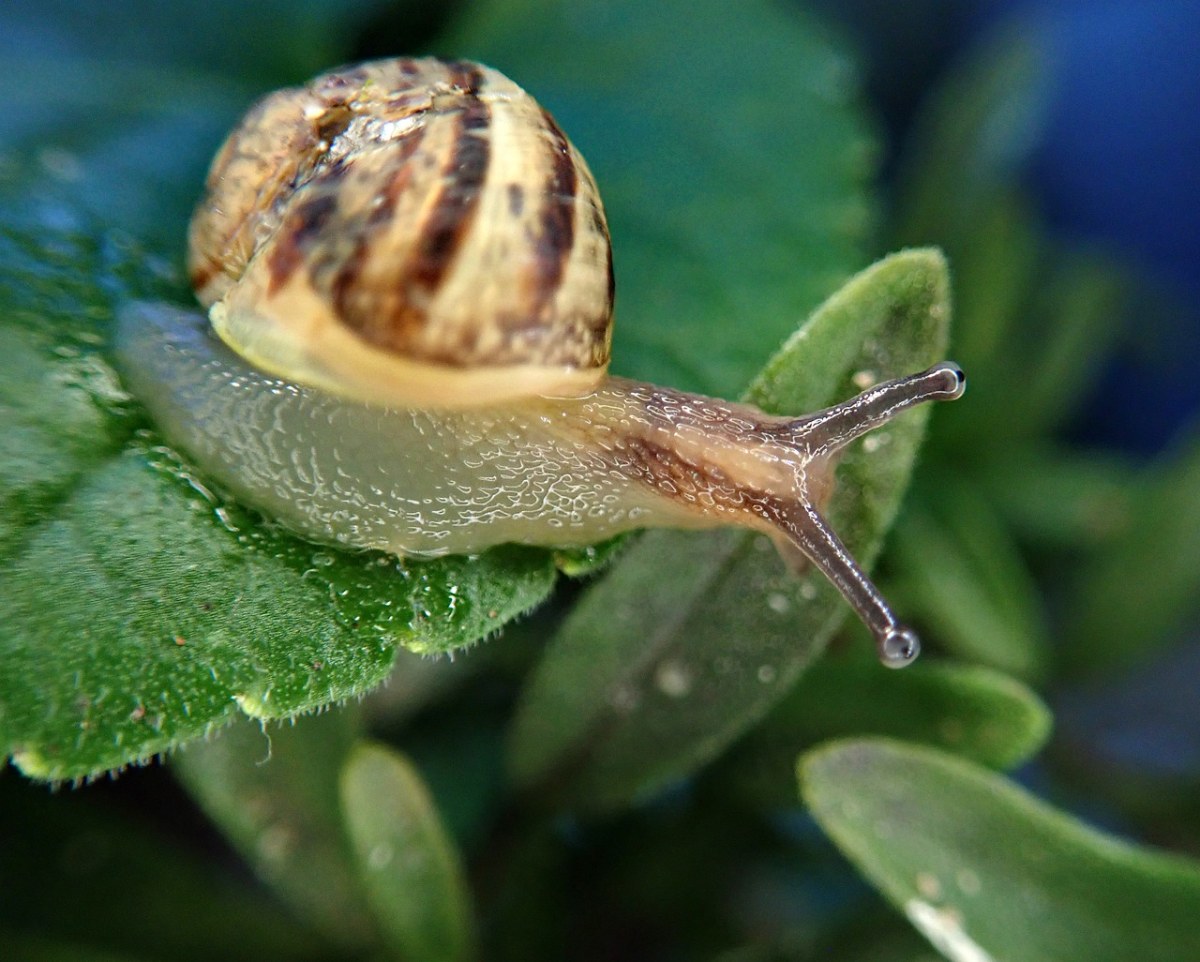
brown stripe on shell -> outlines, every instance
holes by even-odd
[[[301,203],[289,216],[279,231],[268,260],[269,282],[267,292],[268,296],[275,294],[304,262],[308,252],[335,213],[337,206],[336,198],[331,194],[322,194]]]
[[[534,318],[541,317],[558,292],[574,242],[577,181],[576,167],[568,140],[550,114],[542,109],[542,120],[546,128],[551,149],[550,170],[541,194],[543,199],[539,217],[539,231],[534,239],[535,251],[533,298],[531,313]]]
[[[507,185],[507,195],[509,212],[512,217],[519,218],[524,210],[524,192],[522,186],[517,183],[511,183]]]
[[[378,251],[388,251],[384,236],[395,229],[394,214],[402,196],[418,173],[413,164],[424,159],[418,154],[428,127],[419,124],[395,143],[398,152],[388,160],[391,174],[370,213],[357,219],[349,217],[337,229],[345,231],[335,257],[314,265],[313,287],[327,291],[331,308],[342,323],[368,342],[384,349],[447,363],[470,364],[469,345],[458,344],[450,353],[432,351],[421,334],[430,322],[428,309],[453,266],[476,215],[490,164],[490,107],[477,95],[485,77],[474,64],[446,63],[447,84],[454,92],[453,106],[446,111],[454,123],[449,153],[438,175],[438,191],[429,201],[424,221],[414,227],[413,247],[393,264],[378,260]],[[330,260],[336,260],[336,269],[329,275]],[[381,283],[380,270],[390,279]]]
[[[417,126],[400,141],[394,157],[394,170],[385,187],[378,195],[377,202],[358,230],[350,251],[340,263],[330,283],[330,296],[335,313],[354,329],[365,332],[371,319],[379,310],[378,296],[365,296],[359,283],[365,263],[378,236],[388,229],[401,195],[407,190],[413,174],[412,159],[420,147],[425,135],[425,127]],[[314,271],[314,285],[319,286],[319,282]]]
[[[483,76],[475,65],[451,65],[455,85],[461,87],[465,95],[451,154],[443,171],[441,193],[433,203],[428,219],[421,227],[419,240],[402,288],[415,284],[431,294],[435,292],[449,269],[476,212],[490,160],[490,142],[486,132],[490,122],[490,108],[476,95]]]

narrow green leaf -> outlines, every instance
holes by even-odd
[[[429,793],[412,765],[402,756],[381,745],[360,744],[347,761],[341,777],[342,808],[361,877],[381,929],[406,962],[454,962],[474,955],[470,899],[456,852],[441,823]]]
[[[948,409],[941,418],[946,421],[946,446],[961,445],[963,434],[979,439],[981,421],[989,425],[1005,417],[1014,387],[1013,373],[1025,360],[1024,344],[1013,334],[1027,318],[1046,251],[1030,204],[1006,184],[985,198],[978,198],[976,208],[961,212],[967,223],[943,225],[938,236],[953,241],[945,247],[954,269],[953,286],[956,323],[953,346],[956,359],[970,375],[973,401],[970,414]],[[966,236],[953,243],[957,231],[965,231]],[[1038,331],[1038,342],[1046,340],[1044,332]],[[1027,372],[1019,385],[1024,388]]]
[[[1010,430],[1026,437],[1048,434],[1063,427],[1095,380],[1100,366],[1110,354],[1115,338],[1126,315],[1130,282],[1127,271],[1107,257],[1071,252],[1058,258],[1030,312],[1033,322],[1025,325],[1021,339],[1028,356],[1027,368],[1011,372],[1014,378],[1021,378],[1019,389],[1010,392],[1017,405],[1007,413]]]
[[[770,707],[819,653],[846,610],[840,596],[815,573],[800,580],[786,573],[766,539],[727,530],[709,534],[654,533],[643,536],[583,598],[547,651],[525,691],[512,729],[512,768],[521,784],[571,774],[571,796],[590,807],[614,807],[653,789],[707,761]],[[897,254],[864,271],[821,307],[769,363],[748,396],[770,411],[797,413],[854,394],[853,375],[866,369],[882,379],[920,369],[942,357],[949,318],[945,264],[937,253],[925,250]],[[924,412],[913,412],[887,430],[887,443],[868,454],[859,445],[843,461],[831,507],[834,525],[858,557],[870,563],[899,502],[922,431]]]
[[[342,825],[338,784],[339,771],[358,733],[357,712],[345,707],[289,724],[265,726],[246,718],[226,728],[218,738],[191,744],[173,758],[172,769],[206,813],[240,851],[259,876],[302,918],[346,954],[370,946],[377,938],[374,921],[367,910]]]
[[[1036,754],[1050,733],[1051,715],[1042,701],[1026,686],[1007,675],[979,666],[944,663],[917,664],[902,673],[893,672],[858,654],[826,657],[812,666],[778,706],[735,747],[720,777],[740,794],[761,804],[785,806],[794,802],[794,761],[798,752],[830,738],[866,735],[888,735],[936,747],[995,769],[1010,769]]]
[[[1142,849],[1102,834],[1034,798],[1011,783],[961,759],[899,742],[866,739],[833,743],[801,758],[799,769],[803,796],[821,826],[882,893],[948,958],[959,960],[1098,962],[1173,962],[1200,957],[1200,864]]]
[[[944,480],[922,492],[921,502],[911,505],[897,523],[891,554],[900,572],[896,578],[904,598],[917,609],[912,614],[928,627],[927,635],[956,656],[978,661],[1023,678],[1037,678],[1044,669],[1048,645],[1040,596],[1021,554],[989,504],[971,486]]]
[[[1015,442],[1044,437],[1065,424],[1094,383],[1100,365],[1109,354],[1128,299],[1129,278],[1117,265],[1097,255],[1046,249],[1030,211],[1021,210],[1006,232],[997,231],[988,218],[982,223],[979,237],[948,251],[956,268],[957,353],[971,376],[977,402],[968,416],[960,409],[947,412],[942,455],[952,457],[954,448],[986,446],[993,452],[1003,451]],[[1020,274],[1014,274],[1014,261],[1022,261]]]
[[[1116,670],[1171,639],[1188,616],[1200,608],[1200,435],[1192,437],[1173,458],[1151,470],[1133,486],[1122,530],[1081,573],[1070,599],[1066,623],[1069,627],[1061,652],[1063,667],[1078,675],[1096,675]]]

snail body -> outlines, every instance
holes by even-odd
[[[813,563],[831,579],[872,630],[885,664],[902,665],[916,656],[917,637],[899,621],[817,512],[831,488],[837,455],[849,442],[917,403],[960,396],[963,375],[951,364],[876,386],[842,404],[799,419],[607,375],[613,296],[609,235],[596,185],[581,156],[534,99],[494,70],[470,63],[399,59],[355,66],[271,95],[254,106],[215,158],[189,234],[191,279],[219,341],[200,315],[160,305],[137,305],[120,317],[117,351],[124,378],[168,437],[233,494],[308,538],[408,555],[471,553],[501,543],[582,546],[633,528],[737,525],[765,532],[794,567]]]

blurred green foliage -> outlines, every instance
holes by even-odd
[[[1122,263],[1047,236],[1020,185],[1021,162],[1040,122],[1040,52],[1002,35],[929,92],[889,190],[874,181],[875,147],[850,47],[798,4],[483,0],[446,7],[407,2],[121,3],[85,18],[70,4],[16,4],[4,23],[10,68],[0,80],[0,419],[6,435],[0,473],[0,742],[30,776],[78,778],[188,742],[170,764],[55,795],[10,769],[0,772],[0,956],[17,959],[598,959],[842,960],[1197,958],[1198,864],[1123,844],[1032,798],[999,773],[1038,757],[1025,779],[1059,803],[1134,836],[1198,852],[1196,772],[1117,771],[1049,734],[1051,709],[1082,686],[1116,681],[1170,649],[1200,598],[1200,465],[1194,440],[1158,463],[1136,464],[1065,440],[1140,283]],[[899,675],[881,669],[824,584],[795,585],[749,537],[660,534],[588,555],[514,550],[414,567],[319,553],[215,495],[156,437],[107,364],[104,344],[114,311],[134,297],[186,301],[176,274],[188,208],[221,133],[255,95],[361,54],[430,52],[481,58],[510,74],[548,105],[590,161],[610,209],[619,287],[616,368],[683,387],[736,396],[803,318],[879,252],[937,244],[953,267],[953,356],[970,374],[967,399],[937,411],[879,567],[887,592],[928,641],[925,662]],[[941,357],[946,284],[941,258],[918,250],[882,262],[825,305],[800,343],[785,346],[749,390],[761,405],[793,411],[839,398],[868,356],[888,371]],[[847,457],[835,513],[848,540],[870,557],[893,519],[921,431],[915,420],[884,451]],[[265,722],[361,695],[392,672],[390,684],[353,703],[283,724]],[[448,650],[477,641],[507,628],[454,660],[422,660],[401,649]],[[612,569],[583,584],[555,577],[608,562]]]

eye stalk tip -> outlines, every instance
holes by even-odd
[[[965,390],[966,380],[965,374],[959,366],[952,362],[943,362],[930,369],[928,374],[939,379],[942,386],[938,389],[937,398],[943,400],[955,400],[962,396]]]
[[[885,634],[879,639],[878,646],[880,660],[884,666],[891,668],[902,668],[912,663],[920,653],[920,642],[916,633],[907,627],[894,627],[887,630]]]

